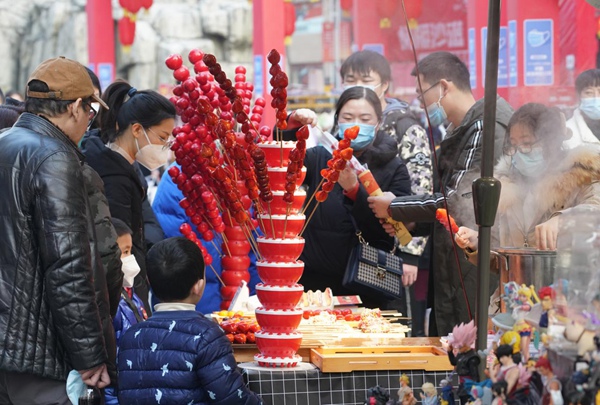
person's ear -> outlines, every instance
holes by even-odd
[[[85,113],[84,112],[83,105],[83,99],[79,98],[70,104],[71,108],[71,113],[76,120],[81,119],[80,115]]]
[[[134,137],[136,138],[140,138],[144,136],[143,127],[140,123],[135,123],[131,125],[131,131]]]
[[[387,94],[388,91],[390,87],[390,83],[388,82],[382,82],[381,87],[382,87],[383,95]]]
[[[449,91],[452,84],[451,83],[451,82],[445,79],[441,79],[440,82],[441,92],[442,96],[446,96]]]
[[[200,296],[203,294],[205,286],[205,282],[204,278],[200,279],[199,279],[197,283],[196,282],[192,288],[192,293],[193,293],[198,296]]]

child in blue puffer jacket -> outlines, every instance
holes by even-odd
[[[121,337],[117,365],[119,373],[119,401],[123,404],[158,404],[162,405],[201,404],[242,404],[247,405],[262,404],[261,399],[246,387],[238,370],[230,342],[218,325],[195,310],[196,305],[202,296],[205,285],[205,274],[202,253],[194,243],[182,237],[173,237],[155,244],[148,252],[146,258],[148,276],[153,293],[162,302],[154,307],[155,313],[146,321],[134,325]]]
[[[133,289],[134,279],[140,271],[140,268],[136,261],[135,257],[132,253],[132,232],[128,225],[123,221],[116,218],[110,218],[117,235],[117,243],[121,252],[121,257],[123,277],[123,286],[120,300],[116,315],[113,319],[113,326],[116,334],[117,350],[121,336],[132,326],[147,319],[147,314],[144,308],[143,302],[135,293]],[[117,395],[113,387],[107,387],[105,391],[105,397],[106,405],[118,405]]]

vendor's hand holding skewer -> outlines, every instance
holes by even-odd
[[[470,248],[473,251],[477,250],[478,240],[478,232],[474,230],[467,227],[461,226],[455,234],[455,241],[458,246],[462,249]]]
[[[313,127],[317,126],[317,116],[315,112],[309,109],[300,109],[293,111],[289,118],[289,127],[293,128],[297,126],[309,125]]]

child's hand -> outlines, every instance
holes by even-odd
[[[289,119],[291,127],[309,125],[313,127],[317,125],[317,116],[315,112],[309,109],[300,109],[293,111]]]
[[[478,232],[474,230],[467,227],[461,226],[455,234],[455,241],[458,246],[462,249],[466,249],[467,247],[473,251],[477,250],[478,238]]]

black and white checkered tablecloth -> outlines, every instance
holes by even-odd
[[[240,366],[246,383],[250,389],[262,397],[266,405],[364,405],[368,389],[377,385],[387,388],[390,392],[390,397],[397,399],[400,375],[405,373],[409,376],[415,397],[419,401],[420,388],[424,382],[430,382],[439,388],[440,381],[449,377],[451,372],[428,372],[420,370],[410,371],[358,371],[346,373],[321,373],[319,369],[308,363],[301,363],[296,369],[273,369],[261,368],[255,363],[241,363]],[[458,383],[455,376],[452,382],[455,387]]]

